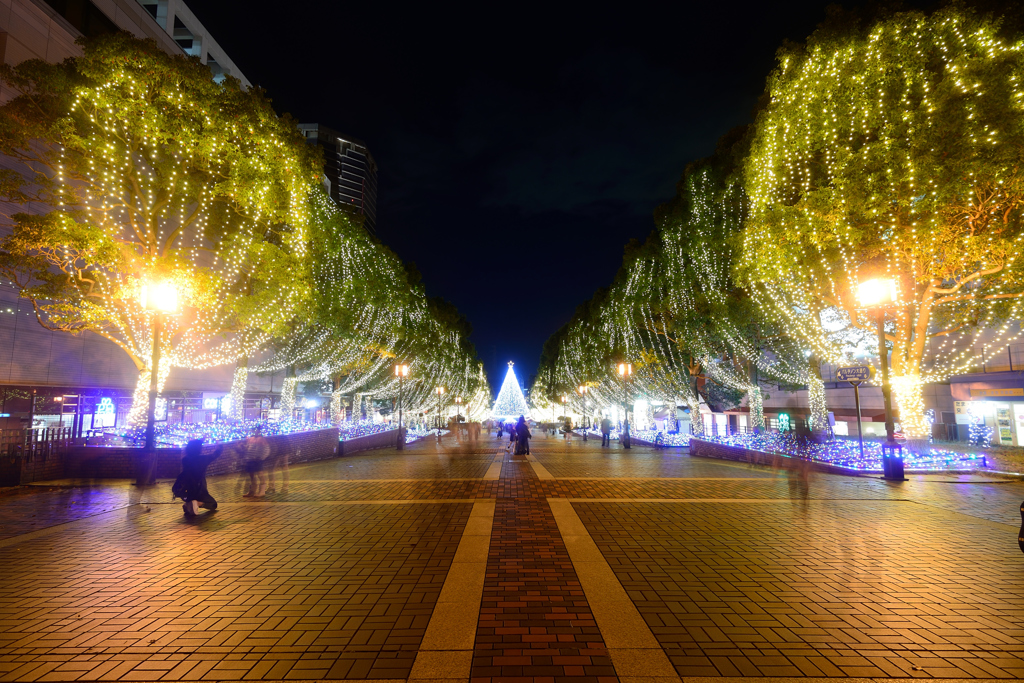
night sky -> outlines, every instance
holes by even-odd
[[[496,392],[510,359],[524,385],[535,371],[543,341],[570,318],[576,306],[612,281],[629,238],[644,239],[653,228],[653,208],[674,196],[674,186],[688,162],[711,153],[720,134],[749,121],[779,45],[786,39],[802,41],[824,17],[826,3],[764,3],[746,7],[727,2],[637,4],[621,2],[600,11],[585,3],[468,5],[458,10],[439,2],[409,7],[373,1],[276,3],[268,11],[233,0],[193,0],[189,6],[249,79],[267,90],[277,109],[305,122],[319,122],[367,143],[379,166],[378,236],[402,258],[420,268],[429,295],[448,298],[471,320],[475,344]]]

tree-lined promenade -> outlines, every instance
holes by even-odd
[[[387,400],[397,396],[396,362],[413,366],[403,390],[406,410],[425,408],[440,384],[478,411],[489,401],[489,388],[470,341],[468,322],[446,301],[427,299],[418,275],[364,229],[361,217],[339,210],[322,189],[323,159],[319,149],[306,143],[291,117],[278,115],[261,89],[247,89],[230,76],[218,84],[199,59],[166,54],[154,44],[121,34],[84,41],[84,55],[55,65],[36,60],[1,68],[0,79],[21,94],[0,108],[0,150],[10,161],[0,175],[6,233],[0,242],[0,272],[32,303],[39,323],[50,330],[97,333],[116,344],[132,359],[140,374],[129,420],[144,423],[150,373],[156,370],[161,387],[172,367],[199,369],[228,364],[236,366],[232,407],[238,413],[249,371],[286,370],[283,413],[288,416],[298,383],[332,389],[335,417],[340,413],[342,394],[360,393]],[[156,303],[174,308],[158,327],[148,296],[174,299]]]
[[[600,406],[642,399],[687,403],[697,415],[698,393],[712,405],[734,405],[746,394],[753,427],[764,427],[761,386],[766,381],[809,386],[811,429],[827,428],[827,408],[820,363],[849,363],[855,356],[878,355],[879,315],[892,368],[892,383],[904,433],[911,438],[928,437],[921,387],[980,365],[1018,336],[1024,281],[1022,274],[1024,182],[1024,43],[1018,27],[1006,25],[997,17],[952,5],[934,12],[883,12],[870,19],[836,10],[803,44],[782,47],[753,122],[722,137],[713,156],[688,165],[675,198],[656,212],[657,229],[644,245],[628,245],[622,268],[611,287],[598,292],[546,345],[532,396],[550,401],[565,395],[581,410],[579,386],[588,386]],[[614,369],[619,362],[633,363],[632,381],[625,387]],[[895,299],[886,306],[872,305],[878,290]]]

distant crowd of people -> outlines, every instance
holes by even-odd
[[[242,497],[260,499],[276,492],[275,472],[279,472],[282,484],[281,492],[286,493],[288,484],[288,454],[277,452],[257,428],[246,440],[232,450],[242,461],[242,467],[247,478],[247,489]],[[224,447],[220,446],[209,452],[204,452],[202,439],[191,440],[185,447],[180,473],[172,487],[172,495],[183,500],[183,509],[187,517],[194,517],[203,509],[210,511],[217,510],[217,502],[209,492],[206,479],[209,466],[224,454]],[[518,455],[529,455],[532,435],[525,417],[521,415],[516,423],[499,422],[496,426],[496,438],[501,439],[506,433],[509,438],[507,449]],[[476,440],[480,427],[479,423],[464,426],[454,422],[450,427],[460,436],[463,427],[470,440]],[[610,446],[611,421],[606,418],[601,421],[602,446]],[[567,441],[571,438],[572,426],[567,420],[562,430],[564,437]]]
[[[509,449],[514,448],[514,454],[519,455],[530,454],[530,450],[529,441],[532,435],[526,422],[525,417],[521,415],[516,423],[507,425],[503,422],[499,422],[496,427],[496,438],[501,439],[506,431],[509,435]]]

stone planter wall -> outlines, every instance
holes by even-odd
[[[63,476],[70,478],[135,478],[135,461],[144,451],[138,448],[119,448],[86,446],[70,447],[65,463]],[[288,457],[290,465],[335,457],[339,452],[338,429],[333,428],[292,434],[266,437],[271,449],[270,458]],[[242,471],[244,467],[244,440],[220,444],[203,446],[204,455],[211,453],[220,447],[222,455],[210,465],[208,471],[210,475]],[[155,476],[162,479],[175,478],[179,472],[183,450],[176,448],[162,448],[157,450],[157,461]]]
[[[346,456],[369,450],[389,448],[393,449],[397,447],[398,435],[397,429],[387,431],[347,440],[340,442],[338,456]],[[403,433],[407,430],[403,429]]]
[[[722,459],[780,468],[790,469],[805,466],[809,466],[811,470],[816,471],[849,476],[861,476],[862,473],[824,463],[810,461],[778,453],[769,453],[732,446],[703,440],[697,437],[692,437],[690,441],[690,455],[695,456]]]

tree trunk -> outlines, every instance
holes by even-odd
[[[908,331],[913,330],[913,339],[907,339],[900,335],[898,341],[893,344],[893,357],[891,377],[890,381],[899,412],[899,421],[903,432],[908,439],[927,439],[930,435],[930,428],[926,418],[920,372],[928,340],[927,334],[934,298],[930,285],[917,310],[917,319],[914,325],[906,325]]]
[[[750,429],[764,430],[765,424],[763,406],[763,399],[759,385],[759,379],[757,365],[753,361],[748,361],[748,376],[751,387],[748,391],[748,404],[750,419]]]
[[[925,414],[923,395],[923,386],[919,375],[913,374],[909,374],[891,378],[892,389],[899,409],[899,421],[904,435],[909,439],[928,439],[930,429]]]
[[[295,374],[295,365],[287,367],[286,373],[281,392],[280,415],[281,419],[293,419],[294,415],[297,381]]]
[[[824,383],[821,377],[819,358],[813,355],[809,359],[808,373],[809,377],[808,386],[808,397],[810,414],[809,426],[812,431],[828,431],[827,404]]]
[[[341,386],[341,376],[337,375],[332,378],[331,411],[331,421],[335,424],[340,425],[344,418],[344,410],[340,388]]]
[[[148,406],[151,373],[149,367],[151,360],[145,368],[140,371],[136,386],[133,395],[132,405],[127,417],[128,424],[132,426],[145,426],[147,422]],[[164,352],[166,341],[161,341],[160,365],[158,377],[158,391],[162,392],[170,369],[171,359],[170,354]]]
[[[232,382],[230,393],[231,400],[228,415],[234,419],[245,420],[245,401],[244,396],[248,378],[248,364],[249,360],[247,356],[238,359]]]
[[[690,408],[691,422],[691,430],[694,435],[704,435],[704,427],[703,420],[700,409],[700,397],[698,391],[698,383],[700,368],[700,362],[695,360],[691,357],[688,366],[688,371],[690,375],[690,394],[687,398],[687,402]]]

